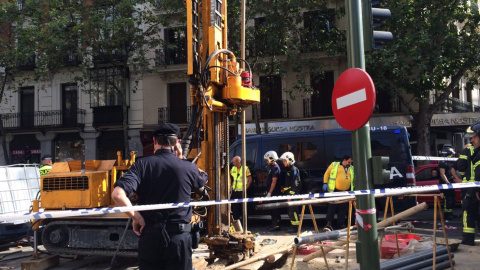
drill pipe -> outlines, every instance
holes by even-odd
[[[313,243],[326,240],[335,240],[343,236],[344,236],[348,235],[346,231],[333,231],[331,232],[323,233],[312,235],[294,238],[294,242],[296,245],[307,244]],[[377,227],[377,231],[381,231],[393,229],[400,229],[402,228],[409,229],[412,227],[410,223],[400,225],[378,228]],[[351,230],[350,235],[354,235],[358,233],[357,229],[352,231]]]
[[[284,208],[293,206],[297,206],[311,204],[318,204],[330,202],[336,201],[334,202],[342,203],[350,201],[355,199],[355,196],[351,196],[328,198],[315,199],[307,200],[300,200],[294,201],[280,202],[257,205],[255,210],[266,210],[280,208]]]
[[[384,227],[397,222],[409,216],[424,210],[428,208],[427,204],[424,202],[420,204],[406,210],[402,212],[391,217],[381,221],[381,222],[377,223],[377,228],[379,228]],[[307,262],[323,254],[322,249],[311,254],[305,256],[303,259],[304,262]],[[339,240],[335,242],[334,241],[333,245],[340,246],[340,245],[344,245],[347,241]],[[324,247],[325,254],[334,249],[332,248]],[[350,241],[354,241],[357,240],[357,235],[352,235]]]

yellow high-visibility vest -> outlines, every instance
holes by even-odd
[[[230,172],[231,175],[233,179],[232,187],[233,191],[243,191],[242,169],[242,167],[241,167],[238,169],[237,167],[233,166]],[[251,175],[251,174],[248,167],[246,169],[246,175],[247,177]],[[248,180],[247,178],[247,182],[248,184]]]
[[[329,193],[330,192],[334,192],[336,184],[336,180],[339,164],[340,166],[340,162],[333,162],[332,165],[333,165],[332,169],[330,173],[329,179],[327,184]],[[351,184],[350,182],[351,191],[353,191],[354,190],[353,186],[354,176],[354,170],[353,166],[348,167],[351,169]]]

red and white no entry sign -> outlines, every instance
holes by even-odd
[[[348,130],[356,130],[364,126],[369,120],[375,107],[376,97],[374,84],[370,76],[364,70],[356,68],[351,68],[342,73],[335,84],[332,95],[332,108],[335,118],[339,125]]]

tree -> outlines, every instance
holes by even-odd
[[[161,27],[168,26],[172,18],[172,14],[176,14],[183,6],[174,1],[120,0],[96,1],[83,1],[45,0],[43,12],[38,14],[32,19],[37,27],[36,38],[41,61],[40,67],[52,74],[60,70],[68,70],[74,74],[74,78],[81,89],[91,95],[91,106],[121,105],[123,118],[122,124],[124,143],[125,157],[129,157],[128,114],[129,93],[134,94],[144,74],[150,72],[155,68],[153,64],[156,56],[153,52],[163,44],[163,38],[160,34]],[[128,85],[131,77],[134,81],[134,85]]]
[[[471,1],[443,1],[429,0],[401,1],[385,0],[381,2],[392,11],[392,18],[385,23],[394,36],[394,41],[379,50],[375,50],[368,54],[366,60],[368,70],[376,84],[377,91],[391,91],[401,97],[411,95],[414,99],[401,98],[402,103],[413,117],[413,125],[416,129],[418,142],[417,149],[420,155],[430,155],[430,127],[433,114],[440,109],[455,88],[459,86],[459,82],[462,77],[466,84],[466,90],[471,91],[474,85],[478,85],[478,77],[480,73],[480,35],[478,27],[480,20],[478,6]],[[433,92],[434,99],[430,98]]]
[[[32,37],[34,32],[34,28],[27,24],[27,16],[32,11],[31,7],[24,3],[19,5],[16,1],[0,1],[0,27],[2,30],[0,33],[0,106],[4,107],[4,104],[8,103],[9,96],[7,96],[7,91],[15,92],[18,86],[24,82],[32,79],[35,75],[31,72],[23,72],[23,69],[26,65],[35,64],[35,48]],[[7,113],[10,111],[2,110],[3,115],[0,115],[0,134],[2,137],[2,144],[3,154],[6,164],[11,164],[11,156],[7,149],[6,138],[4,128],[4,121],[8,121],[12,115]]]
[[[329,8],[328,1],[320,0],[289,0],[285,1],[271,0],[255,0],[247,2],[247,20],[255,23],[247,25],[246,32],[246,43],[247,56],[253,71],[257,74],[267,76],[277,75],[282,76],[295,71],[296,81],[291,88],[283,88],[293,100],[298,94],[313,93],[312,89],[307,82],[308,74],[324,74],[323,66],[319,64],[319,57],[344,56],[346,51],[345,42],[346,38],[345,31],[339,28],[336,22],[344,16],[344,8]],[[239,31],[232,31],[240,28],[239,10],[240,0],[229,1],[229,19],[228,23],[230,44],[235,44],[230,48],[238,51],[240,36]],[[260,133],[258,111],[258,105],[253,105],[254,118],[257,125],[257,133]],[[261,90],[266,85],[256,84]]]

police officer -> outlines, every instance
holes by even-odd
[[[267,187],[267,192],[266,197],[271,197],[272,195],[277,196],[281,194],[280,190],[280,186],[278,182],[280,175],[280,168],[276,161],[278,160],[278,156],[276,152],[271,150],[265,153],[264,158],[268,166]],[[272,209],[271,212],[272,224],[270,230],[273,231],[280,231],[280,225],[281,217],[279,209]]]
[[[461,153],[459,158],[456,162],[455,166],[462,176],[463,173],[463,182],[469,182],[480,181],[480,157],[479,151],[480,149],[480,122],[477,122],[470,127],[467,131],[466,137],[471,137],[470,140],[472,146],[465,148]],[[478,206],[479,208],[478,192],[478,188],[467,188],[462,190],[462,199],[463,221],[463,235],[462,244],[474,246],[475,237],[475,223],[478,222]]]
[[[323,191],[326,192],[343,191],[354,190],[354,177],[353,158],[349,155],[345,155],[341,162],[333,162],[328,168],[324,175],[324,180]],[[334,218],[335,213],[337,213],[337,226],[343,228],[345,225],[345,220],[348,209],[348,201],[347,203],[333,204],[328,204],[327,215],[326,219],[328,224],[324,227],[323,231],[329,231],[333,230],[332,225]]]
[[[138,160],[130,168],[115,184],[115,188],[112,194],[112,198],[118,206],[132,206],[127,196],[134,191],[138,196],[138,205],[184,202],[190,202],[191,192],[204,186],[207,181],[207,175],[193,164],[179,158],[175,155],[179,129],[175,124],[165,123],[158,126],[153,133],[153,139],[155,154]],[[140,237],[138,244],[139,269],[175,269],[192,270],[192,252],[191,223],[192,207],[136,212],[126,212],[133,221],[133,232]]]
[[[444,211],[446,220],[451,220],[454,218],[453,213],[453,209],[455,202],[455,189],[443,189],[444,199]],[[442,184],[449,184],[455,181],[451,173],[451,163],[444,161],[440,161],[439,164],[440,177],[442,181],[439,182]],[[454,149],[450,147],[442,150],[440,155],[443,157],[451,157],[455,155]]]
[[[285,167],[287,171],[285,177],[285,182],[283,187],[280,191],[285,195],[294,195],[300,193],[300,184],[301,186],[300,172],[296,166],[294,166],[295,161],[293,153],[289,152],[286,152],[281,155],[280,159],[282,160]],[[299,206],[294,206],[292,207],[288,207],[288,213],[291,223],[291,227],[287,232],[292,233],[298,232],[298,226],[300,222],[299,219]]]
[[[47,154],[46,153],[41,159],[42,164],[39,169],[40,173],[40,175],[44,175],[48,174],[48,173],[51,169],[53,165],[53,160],[51,155]]]
[[[239,199],[243,198],[243,178],[242,174],[243,170],[241,162],[241,158],[239,156],[235,156],[232,160],[233,165],[231,171],[230,169],[230,174],[232,178],[232,190],[231,199]],[[231,205],[234,219],[237,220],[241,218],[242,214],[242,203],[235,203]],[[247,166],[246,171],[246,176],[247,182],[246,191],[250,187],[252,180],[251,174],[249,169]]]

